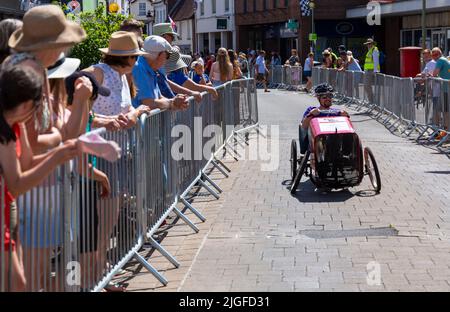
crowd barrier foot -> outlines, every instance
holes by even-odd
[[[218,164],[229,173],[231,172],[231,169],[230,169],[220,160],[215,157],[214,156],[213,163]],[[228,177],[228,174],[227,176],[225,172],[224,174]],[[220,171],[222,171],[221,169]]]
[[[191,227],[191,229],[198,233],[199,231],[198,227],[188,218],[176,207],[174,207],[173,212],[184,221],[187,225]]]
[[[134,258],[146,268],[159,282],[165,286],[169,285],[168,284],[168,280],[160,273],[143,257],[137,252],[134,253]]]
[[[200,174],[202,174],[202,178],[204,179],[212,185],[219,193],[219,194],[224,192],[223,191],[213,180],[208,177],[208,175],[203,172]]]
[[[443,143],[444,144],[449,140],[450,136],[448,133],[445,137],[443,137],[437,145],[437,147],[442,147]]]
[[[229,142],[226,142],[224,147],[225,153],[228,152],[236,161],[240,160],[238,159],[243,157],[237,152],[236,148],[232,148],[234,147],[230,145]],[[229,149],[230,149],[234,152],[232,154]]]
[[[414,125],[414,126],[408,134],[406,134],[406,138],[407,136],[408,138],[415,132],[423,131],[421,130],[421,126],[417,124]]]
[[[204,188],[212,195],[217,199],[220,199],[220,197],[210,186],[206,184],[203,180],[199,179],[198,182],[200,185],[201,186]]]
[[[206,218],[194,207],[183,197],[180,197],[180,199],[183,205],[184,205],[195,215],[203,222],[207,221],[206,220]]]
[[[169,261],[175,268],[179,268],[180,267],[180,263],[166,250],[164,248],[161,244],[156,241],[153,237],[149,236],[147,236],[148,241],[153,248],[155,249]]]
[[[421,131],[416,139],[416,142],[420,142],[419,141],[428,131],[431,128],[430,125],[426,125],[422,132]]]
[[[221,172],[227,179],[229,176],[225,171],[225,170],[221,168],[221,165],[220,167],[215,159],[214,158],[211,162],[211,163],[213,166],[215,168]]]

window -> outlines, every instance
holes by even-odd
[[[204,1],[202,1],[200,5],[200,14],[202,17],[205,13],[205,10]]]
[[[212,0],[212,14],[216,14],[216,0]]]
[[[244,4],[243,13],[247,13],[248,11],[248,5],[247,0],[244,0],[243,6]]]
[[[286,8],[289,7],[289,0],[285,0],[284,3]]]
[[[257,1],[255,0],[253,0],[253,12],[256,12],[257,11],[256,7],[257,9]]]
[[[278,8],[279,6],[279,1],[277,0],[273,0],[273,8]]]
[[[146,7],[146,3],[139,3],[139,16],[146,16],[147,9]]]
[[[229,0],[225,0],[225,12],[229,12],[230,8],[230,1]]]

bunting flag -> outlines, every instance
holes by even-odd
[[[310,0],[301,0],[300,2],[300,6],[302,14],[302,16],[311,16],[312,14],[312,10],[309,6],[310,2]]]

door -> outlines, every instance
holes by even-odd
[[[444,30],[433,30],[432,33],[431,40],[432,42],[431,46],[434,47],[439,47],[445,53],[446,50],[447,52],[446,41],[446,34]]]

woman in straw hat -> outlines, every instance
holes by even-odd
[[[136,93],[135,89],[130,90],[126,75],[131,73],[138,56],[148,54],[140,49],[136,36],[132,33],[123,31],[119,31],[112,34],[109,43],[109,47],[100,49],[103,54],[102,63],[93,66],[85,70],[92,73],[100,84],[111,90],[111,94],[109,97],[99,96],[94,103],[93,110],[95,115],[117,119],[122,123],[124,128],[129,128],[135,125],[139,116],[144,113],[149,111],[148,106],[140,106],[134,110],[132,103],[132,98]]]
[[[81,41],[85,39],[86,35],[83,29],[77,24],[67,20],[61,8],[55,5],[45,5],[32,8],[24,15],[23,22],[23,26],[15,31],[9,39],[9,47],[17,52],[5,60],[5,62],[14,65],[24,62],[28,65],[33,67],[45,77],[43,91],[43,103],[41,111],[37,113],[38,117],[37,123],[30,122],[27,126],[29,140],[34,153],[41,154],[45,152],[50,148],[57,146],[61,143],[62,139],[58,130],[53,127],[52,118],[51,96],[50,88],[47,77],[46,69],[56,63],[62,53]],[[81,81],[85,84],[84,88],[90,89],[89,80]]]

